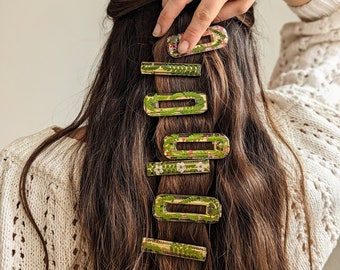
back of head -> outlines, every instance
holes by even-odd
[[[281,235],[286,176],[263,122],[256,100],[265,102],[259,77],[258,67],[252,31],[254,21],[253,8],[242,16],[220,23],[228,32],[229,42],[226,48],[177,60],[170,57],[166,50],[166,37],[155,39],[151,34],[161,8],[161,0],[120,1],[111,0],[107,10],[114,23],[104,51],[103,58],[83,111],[70,130],[82,124],[87,124],[86,141],[86,152],[81,181],[79,206],[82,223],[90,244],[89,262],[97,269],[262,269],[287,269]],[[165,161],[162,144],[164,137],[176,133],[223,133],[230,139],[231,149],[226,159],[210,161],[211,173],[207,174],[148,177],[146,173],[147,163],[153,161]],[[222,204],[222,218],[215,224],[207,224],[155,221],[152,212],[153,201],[157,194],[184,194],[216,197]],[[184,91],[193,91],[206,94],[208,98],[208,111],[201,115],[173,117],[149,118],[142,109],[145,95],[175,93]],[[208,253],[205,262],[146,253],[141,250],[142,237],[147,237],[207,247]],[[141,61],[196,63],[202,64],[202,76],[198,78],[163,76],[147,76],[140,74]],[[199,1],[192,1],[174,22],[167,35],[182,33],[188,25]]]

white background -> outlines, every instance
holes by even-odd
[[[76,115],[80,108],[84,94],[93,76],[95,65],[99,59],[101,50],[110,27],[109,23],[105,22],[105,10],[108,0],[70,0],[66,1],[38,0],[0,0],[0,145],[0,149],[18,137],[30,134],[52,125],[64,126],[70,122]],[[297,20],[297,18],[281,0],[260,0],[257,6],[257,29],[261,54],[264,78],[267,83],[279,52],[279,31],[282,25],[286,22]],[[335,255],[340,256],[339,246],[324,269],[329,270],[338,270],[340,261]]]

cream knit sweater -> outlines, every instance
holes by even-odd
[[[301,17],[302,22],[287,24],[282,29],[282,43],[281,54],[271,79],[270,88],[267,93],[271,101],[271,107],[275,120],[284,136],[296,150],[304,167],[308,206],[311,218],[312,255],[313,269],[321,269],[335,246],[340,233],[340,119],[339,115],[340,97],[340,0],[313,0],[304,6],[292,9]],[[27,185],[28,201],[35,219],[46,241],[50,260],[50,269],[83,269],[82,263],[87,255],[86,244],[82,238],[76,211],[80,169],[82,161],[84,145],[71,138],[66,138],[54,146],[52,151],[46,151],[37,158],[28,175]],[[19,199],[18,186],[20,174],[25,162],[36,146],[54,132],[51,127],[36,134],[15,141],[0,153],[0,269],[44,269],[44,257],[42,248],[35,231],[24,213]],[[289,184],[289,219],[287,239],[289,263],[292,269],[309,269],[307,227],[298,177],[291,177]],[[77,256],[79,265],[72,265]]]

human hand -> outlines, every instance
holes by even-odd
[[[203,34],[212,22],[216,23],[244,13],[251,7],[255,0],[201,0],[192,18],[191,22],[182,36],[178,49],[180,53],[185,53],[193,48],[199,41]],[[168,31],[174,20],[180,13],[192,0],[162,0],[163,9],[160,14],[156,25],[153,34],[156,38],[162,36]]]

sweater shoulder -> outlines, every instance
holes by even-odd
[[[82,244],[81,229],[78,221],[77,208],[79,185],[79,177],[82,166],[83,152],[82,154],[83,145],[76,140],[66,137],[54,143],[42,151],[35,159],[29,169],[25,182],[27,202],[37,227],[42,234],[47,247],[47,251],[50,257],[50,268],[63,269],[70,269],[79,255],[82,262],[84,253],[82,249],[86,244]],[[22,171],[27,161],[37,147],[55,132],[51,127],[36,133],[16,140],[3,149],[0,153],[0,239],[0,269],[45,269],[44,259],[45,255],[38,234],[31,221],[27,216],[20,195],[20,180]]]
[[[6,156],[10,157],[10,156],[16,159],[27,159],[29,155],[31,155],[35,148],[40,144],[46,139],[54,133],[53,127],[50,127],[33,134],[18,138],[12,142],[3,149],[0,152],[2,156]]]
[[[74,170],[81,167],[80,165],[82,161],[83,153],[82,155],[83,144],[76,140],[68,137],[65,137],[55,142],[50,146],[45,148],[34,160],[31,166],[30,171],[43,177],[48,176],[52,179],[67,179],[70,174],[74,174]],[[21,171],[30,157],[39,146],[47,139],[55,133],[54,127],[50,127],[30,135],[16,139],[2,150],[0,153],[1,162],[0,167],[2,171],[11,168],[11,169],[16,168],[16,170]]]

